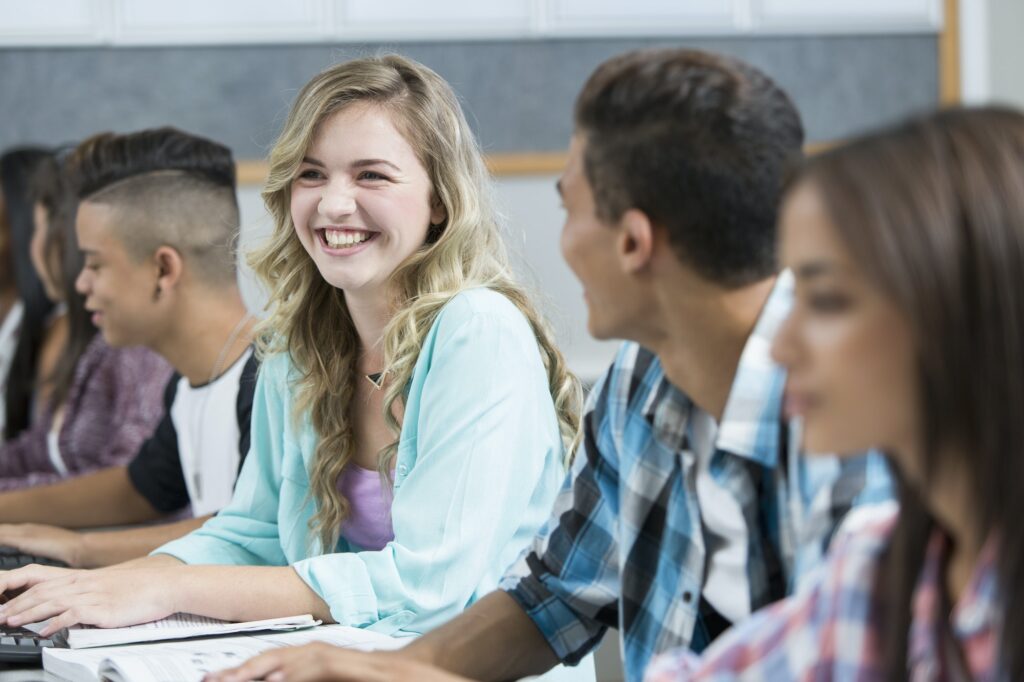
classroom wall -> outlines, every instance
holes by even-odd
[[[1024,21],[1024,3],[1019,0],[959,0],[961,86],[964,102],[973,104],[1000,102],[1024,108]]]
[[[226,143],[240,159],[262,158],[274,140],[298,88],[315,73],[333,63],[356,56],[396,50],[432,67],[451,82],[464,104],[486,151],[562,150],[571,131],[572,102],[581,84],[599,62],[627,50],[662,45],[682,45],[734,55],[761,67],[790,92],[803,113],[810,142],[832,140],[937,102],[936,37],[932,33],[860,36],[776,36],[695,38],[638,38],[342,45],[330,47],[304,45],[113,48],[0,49],[0,144],[0,148],[26,142],[69,142],[100,130],[124,131],[170,123]]]
[[[1014,104],[1024,108],[1024,3],[1019,0],[992,0],[990,18],[990,40],[991,94],[993,99]]]

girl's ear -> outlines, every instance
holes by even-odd
[[[430,221],[431,227],[439,227],[448,220],[448,215],[445,207],[438,196],[435,194],[431,203],[431,210]]]

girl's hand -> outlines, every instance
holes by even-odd
[[[22,591],[0,607],[0,623],[15,627],[52,618],[41,634],[48,637],[63,628],[78,624],[84,624],[107,628],[127,626],[157,620],[176,612],[174,597],[177,591],[174,584],[175,572],[173,568],[149,567],[84,570],[64,569],[33,565],[0,575],[0,591],[5,595]]]

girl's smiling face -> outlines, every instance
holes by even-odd
[[[371,104],[358,103],[349,106],[325,119],[318,128],[291,187],[291,215],[297,235],[325,280],[348,294],[364,295],[380,292],[396,268],[425,243],[429,226],[444,221],[445,211],[437,204],[429,177],[411,145],[399,131],[387,111]]]

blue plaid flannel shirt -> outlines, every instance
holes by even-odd
[[[710,641],[702,626],[698,608],[707,560],[700,510],[695,492],[697,467],[687,439],[688,418],[695,405],[666,379],[657,356],[629,342],[591,393],[585,413],[583,443],[546,526],[505,576],[500,586],[525,610],[563,663],[576,663],[599,643],[608,627],[619,629],[627,680],[639,680],[653,655],[682,646],[700,652]],[[785,372],[769,358],[771,341],[792,304],[792,275],[784,271],[777,282],[744,349],[719,428],[710,467],[713,477],[739,501],[748,527],[748,574],[753,611],[792,592],[801,578],[822,562],[827,544],[843,515],[853,506],[890,499],[892,492],[886,465],[878,453],[856,458],[807,457],[800,451],[798,427],[784,422],[781,411]]]

